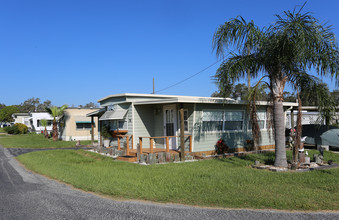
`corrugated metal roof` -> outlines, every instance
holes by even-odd
[[[127,112],[127,110],[121,109],[117,109],[119,110],[111,111],[107,111],[98,119],[101,120],[120,120],[124,118]]]

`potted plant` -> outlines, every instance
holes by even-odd
[[[111,136],[112,138],[110,131],[110,127],[109,125],[105,125],[102,127],[101,134],[104,140],[103,141],[104,147],[109,147],[110,141]]]

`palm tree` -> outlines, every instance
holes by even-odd
[[[306,72],[314,68],[320,76],[330,76],[335,78],[339,84],[339,56],[338,45],[334,34],[331,30],[330,26],[323,26],[318,20],[308,13],[302,13],[300,9],[298,12],[285,11],[283,16],[276,15],[276,20],[269,28],[261,30],[255,28],[251,35],[254,39],[251,52],[249,55],[243,52],[235,54],[231,54],[221,65],[217,71],[215,78],[221,85],[225,82],[229,81],[233,82],[245,77],[249,68],[252,78],[261,75],[268,77],[268,84],[271,92],[273,107],[274,136],[275,142],[275,166],[283,167],[287,167],[287,163],[285,145],[285,125],[283,103],[283,96],[286,83],[290,83],[293,89],[298,89],[300,85],[299,80],[306,78],[311,81],[314,79]],[[238,30],[237,28],[243,26],[232,19],[219,27],[215,33],[213,39],[213,48],[218,56],[224,55],[229,46],[233,46],[242,50],[245,46],[247,33]],[[229,28],[231,22],[235,27]]]
[[[47,112],[51,115],[53,116],[53,140],[56,141],[58,140],[58,134],[57,121],[58,117],[62,115],[64,111],[68,106],[69,105],[64,105],[59,108],[55,106],[54,106],[50,108],[46,108]]]
[[[250,55],[254,48],[255,48],[256,44],[260,38],[262,33],[252,20],[250,22],[246,22],[246,20],[240,16],[227,22],[218,29],[214,36],[214,47],[218,55],[224,55],[223,51],[225,47],[226,47],[230,44],[235,44],[242,54]],[[251,76],[250,69],[247,69],[248,91],[251,87]]]
[[[45,130],[44,128],[44,134],[45,138],[48,138],[47,124],[48,124],[46,119],[42,119],[41,121],[40,119],[40,123],[43,127],[44,125]]]

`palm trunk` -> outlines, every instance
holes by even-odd
[[[46,127],[45,126],[44,134],[45,138],[48,138],[48,132]]]
[[[58,139],[58,135],[57,124],[56,120],[53,120],[53,141],[57,141]]]
[[[283,107],[283,103],[280,101],[274,100],[273,105],[273,116],[275,132],[275,161],[274,166],[281,167],[287,167],[286,149],[285,146],[285,124]]]
[[[271,79],[271,83],[273,96],[273,118],[274,122],[275,142],[275,161],[274,166],[279,167],[288,167],[286,155],[285,136],[285,124],[283,104],[283,92],[286,80],[286,78],[285,78],[280,75],[281,76],[274,79]]]

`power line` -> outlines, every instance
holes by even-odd
[[[216,64],[222,60],[224,59],[220,59],[218,60],[212,64],[208,66],[200,71],[182,80],[167,87],[156,91],[156,93],[166,90],[182,83],[194,77],[208,69]]]

